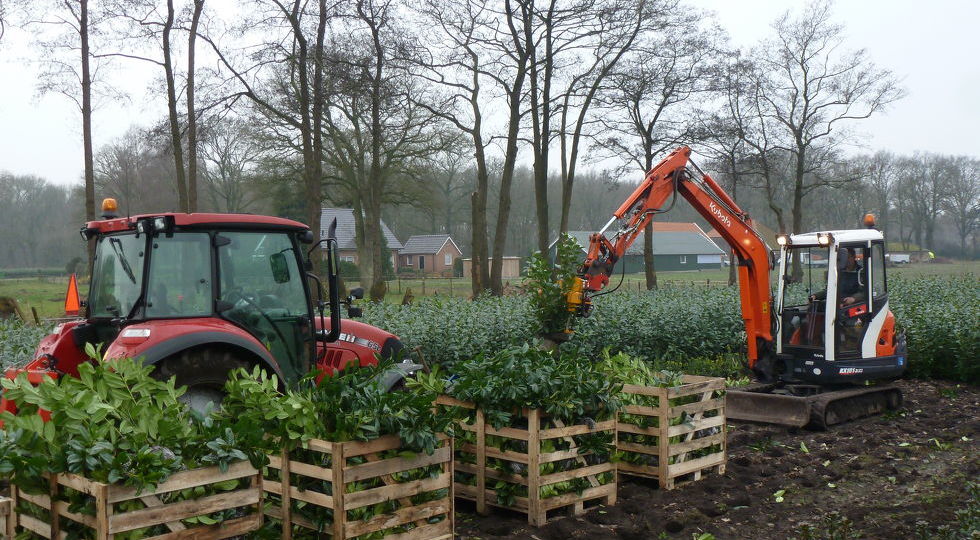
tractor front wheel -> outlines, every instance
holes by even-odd
[[[153,376],[161,380],[167,380],[175,376],[177,386],[186,386],[187,390],[179,399],[195,410],[200,412],[219,407],[225,395],[224,386],[230,373],[236,369],[250,367],[249,363],[236,357],[231,351],[214,348],[201,348],[188,350],[161,361],[153,372]]]

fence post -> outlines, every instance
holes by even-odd
[[[424,273],[421,277],[422,287],[422,295],[425,296],[426,294],[426,282],[425,275]]]
[[[449,280],[450,291],[450,296],[454,296],[453,291],[453,277],[450,277]]]

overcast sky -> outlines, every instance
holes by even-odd
[[[969,0],[839,0],[835,7],[836,19],[846,25],[846,42],[850,48],[866,48],[874,63],[894,71],[909,94],[882,114],[860,123],[858,129],[865,134],[864,143],[869,150],[886,149],[899,153],[922,151],[980,156],[980,2]],[[18,174],[33,174],[57,183],[81,183],[82,167],[81,117],[74,103],[59,95],[36,96],[38,66],[26,61],[37,56],[31,52],[29,35],[9,27],[0,48],[0,169]],[[121,136],[136,122],[144,124],[165,118],[164,100],[158,95],[147,95],[156,70],[144,65],[129,63],[117,68],[111,78],[114,85],[132,94],[128,102],[104,103],[94,114],[94,135],[96,147]],[[693,5],[714,11],[736,45],[748,48],[771,31],[770,23],[787,9],[802,9],[803,0],[688,0]]]

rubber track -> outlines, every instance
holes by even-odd
[[[901,390],[893,386],[874,386],[868,387],[844,390],[830,391],[807,398],[810,403],[810,427],[821,429],[825,429],[829,426],[864,417],[879,414],[887,410],[893,410],[898,408],[902,405],[903,397]]]

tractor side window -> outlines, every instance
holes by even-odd
[[[884,247],[882,243],[873,243],[871,250],[871,264],[872,280],[871,282],[873,298],[879,298],[886,294],[887,290],[885,272]]]
[[[210,236],[204,233],[178,233],[169,238],[162,236],[152,239],[150,267],[147,295],[146,315],[151,318],[166,317],[189,317],[210,315],[212,311],[211,254]]]
[[[266,346],[281,367],[287,380],[297,378],[308,370],[312,339],[312,318],[304,284],[304,277],[294,245],[290,237],[283,233],[221,232],[218,247],[219,285],[219,308],[223,317],[234,322],[248,331]]]

